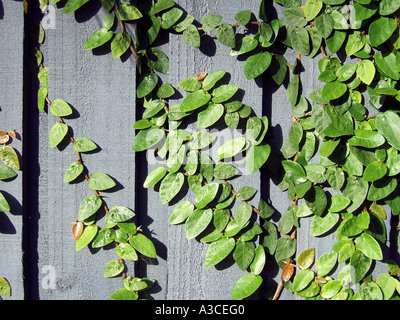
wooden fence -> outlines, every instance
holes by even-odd
[[[147,173],[157,165],[147,162],[144,154],[135,154],[131,149],[134,133],[132,126],[136,119],[135,91],[136,83],[135,74],[136,66],[133,57],[115,60],[110,53],[99,50],[85,51],[81,48],[88,37],[101,26],[104,11],[99,2],[97,6],[84,7],[73,14],[63,15],[58,5],[49,8],[45,41],[40,49],[43,53],[45,65],[49,68],[49,99],[65,99],[74,109],[74,115],[67,120],[77,136],[85,136],[94,140],[102,151],[86,155],[84,160],[91,171],[105,171],[118,181],[115,192],[105,194],[109,205],[121,204],[134,209],[141,225],[151,232],[158,252],[157,260],[150,263],[138,262],[134,271],[139,275],[157,279],[157,284],[150,294],[151,298],[159,300],[170,299],[229,299],[232,288],[237,279],[246,273],[235,266],[205,268],[204,261],[207,245],[186,238],[183,225],[169,225],[168,220],[173,207],[161,204],[158,193],[141,187]],[[23,165],[16,178],[8,182],[1,182],[1,189],[10,201],[11,213],[0,213],[0,275],[8,279],[12,288],[12,296],[4,299],[108,299],[111,293],[123,286],[120,278],[103,278],[105,264],[116,256],[114,250],[82,250],[75,253],[75,242],[71,234],[71,227],[83,197],[91,193],[85,184],[63,184],[63,174],[76,157],[69,144],[60,148],[49,148],[49,131],[57,119],[50,114],[37,112],[37,97],[38,81],[27,70],[24,60],[27,33],[29,28],[22,1],[0,0],[0,130],[14,129],[23,137],[12,144],[21,153]],[[266,79],[246,80],[243,74],[244,61],[230,56],[229,50],[210,36],[204,36],[200,50],[188,46],[181,35],[172,34],[159,46],[170,58],[170,74],[162,76],[164,81],[177,84],[183,79],[204,71],[209,72],[224,68],[231,77],[230,83],[238,85],[244,92],[244,103],[252,106],[258,115],[267,115],[270,119],[274,147],[279,148],[287,137],[291,121],[291,107],[287,100],[284,87],[278,88]],[[234,21],[235,13],[247,9],[258,13],[259,0],[177,0],[177,4],[200,21],[207,14],[221,14],[227,22]],[[270,198],[277,211],[277,217],[286,210],[290,202],[266,172],[238,178],[234,186],[250,185],[260,190],[256,197]],[[314,246],[317,257],[327,251],[335,241],[334,236],[317,239],[309,236],[309,221],[304,219],[298,235],[298,251]],[[318,86],[316,62],[304,58],[303,90],[305,95]],[[276,267],[265,271],[266,285],[275,285],[279,280],[279,271]],[[297,299],[285,292],[281,299]],[[288,52],[287,59],[294,62],[295,56]]]

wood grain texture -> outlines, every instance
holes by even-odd
[[[110,52],[101,50],[86,51],[82,49],[85,41],[93,32],[100,28],[105,13],[100,4],[81,9],[74,14],[63,15],[61,9],[56,9],[55,28],[46,30],[46,40],[42,48],[45,59],[44,63],[49,69],[49,97],[52,101],[57,98],[67,101],[74,108],[74,114],[65,120],[70,127],[74,137],[84,136],[94,141],[99,147],[98,151],[83,155],[83,160],[90,173],[101,172],[109,174],[117,183],[116,187],[108,191],[101,192],[109,208],[115,205],[124,205],[134,210],[135,200],[135,157],[130,147],[135,133],[131,128],[135,118],[135,62],[128,54],[117,60],[113,58]],[[113,291],[123,287],[122,278],[103,278],[104,269],[107,262],[118,258],[114,248],[91,249],[86,248],[75,253],[75,242],[71,233],[74,218],[77,218],[80,202],[87,196],[94,193],[88,187],[86,181],[67,184],[63,182],[64,173],[72,162],[78,160],[72,145],[67,141],[50,150],[48,138],[51,127],[59,120],[48,111],[39,115],[38,132],[38,152],[40,171],[38,178],[37,254],[38,262],[37,273],[38,299],[107,299]],[[97,215],[102,218],[97,224],[104,227],[105,211],[101,208]],[[133,273],[134,265],[128,263],[129,273]]]
[[[20,134],[22,138],[24,137],[22,117],[23,113],[23,62],[24,16],[21,2],[9,1],[0,1],[0,31],[2,35],[0,47],[0,91],[0,130],[8,131],[13,129]],[[9,203],[11,208],[10,212],[0,213],[0,244],[2,249],[0,251],[0,276],[6,278],[10,284],[12,289],[11,297],[1,297],[7,300],[19,300],[24,298],[22,236],[23,232],[22,199],[22,187],[23,175],[22,171],[18,171],[18,176],[10,181],[0,181],[0,190]],[[14,138],[10,146],[16,149],[19,154],[22,155],[22,141]],[[12,25],[13,31],[8,33]],[[20,156],[21,168],[22,170],[22,159]]]

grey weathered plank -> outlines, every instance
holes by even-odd
[[[117,181],[117,187],[108,192],[101,192],[108,206],[121,205],[134,209],[135,201],[135,161],[131,146],[134,133],[131,128],[135,118],[135,62],[128,54],[117,60],[113,58],[110,52],[101,50],[85,51],[82,48],[85,41],[94,31],[100,28],[105,12],[99,4],[83,7],[74,14],[64,15],[59,7],[55,11],[55,28],[46,30],[46,39],[41,49],[44,55],[44,63],[49,69],[49,100],[57,98],[64,99],[74,108],[75,114],[65,121],[72,129],[74,137],[86,136],[96,142],[100,148],[98,152],[83,155],[83,160],[90,173],[98,171],[107,173]],[[104,268],[107,262],[118,257],[113,248],[91,250],[87,247],[75,253],[75,242],[71,233],[73,219],[77,217],[80,202],[88,195],[94,193],[88,187],[86,181],[68,184],[63,183],[63,175],[71,163],[78,160],[71,144],[67,142],[59,148],[50,149],[48,139],[50,128],[59,120],[49,112],[39,114],[39,126],[38,161],[40,165],[40,172],[38,178],[38,239],[37,248],[38,268],[38,299],[107,299],[113,291],[123,287],[121,278],[103,278]],[[104,227],[104,211],[103,218],[97,224]],[[132,263],[129,267],[129,275],[134,272]]]
[[[147,265],[147,275],[156,279],[159,283],[161,291],[151,296],[157,299],[230,299],[231,290],[238,278],[247,273],[240,270],[232,261],[209,268],[204,267],[204,258],[209,244],[200,243],[197,239],[187,240],[183,225],[168,225],[169,216],[179,199],[168,206],[161,204],[158,194],[153,190],[148,190],[148,212],[152,220],[149,228],[154,231],[155,237],[167,247],[162,248],[164,256],[158,260],[158,265]],[[172,34],[169,38],[169,43],[163,47],[170,59],[170,75],[163,80],[170,82],[181,93],[182,97],[169,101],[170,104],[178,103],[186,94],[176,86],[184,78],[194,76],[203,71],[210,72],[220,69],[225,69],[228,75],[229,83],[238,85],[244,92],[243,103],[250,105],[258,115],[262,116],[262,90],[260,82],[246,80],[243,73],[243,67],[244,61],[230,56],[230,48],[219,43],[215,38],[215,31],[203,36],[201,49],[196,49],[188,46],[181,35]],[[211,1],[176,1],[178,5],[188,13],[196,17],[198,23],[208,14],[219,14],[223,16],[223,22],[235,23],[234,17],[237,12],[246,9],[258,12],[258,1]],[[244,175],[232,182],[236,190],[245,184],[260,189],[260,174],[254,174],[250,176]],[[188,198],[193,197],[190,190],[184,197]],[[260,194],[251,202],[257,204]],[[192,124],[189,129],[196,130],[196,125]],[[224,131],[231,137],[232,131]],[[239,27],[238,32],[244,32]],[[214,145],[215,150],[219,147]],[[225,137],[226,141],[230,137]]]
[[[0,31],[2,35],[1,39],[0,50],[0,130],[8,131],[12,128],[19,133],[23,140],[24,135],[22,122],[23,106],[23,62],[24,16],[22,6],[22,2],[10,1],[0,1]],[[4,181],[0,182],[0,188],[10,205],[12,211],[5,213],[0,213],[0,244],[2,249],[0,251],[0,276],[4,277],[9,281],[12,291],[11,297],[1,297],[5,299],[10,299],[19,300],[24,298],[24,293],[22,249],[23,220],[22,211],[22,188],[23,174],[20,170],[17,177],[10,181]],[[11,145],[22,155],[22,141],[14,139]],[[10,26],[13,26],[13,31],[10,33]]]

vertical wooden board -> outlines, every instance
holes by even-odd
[[[155,299],[230,299],[231,291],[235,282],[247,272],[239,270],[232,258],[214,267],[206,268],[203,264],[208,245],[200,242],[196,239],[188,240],[185,234],[184,225],[169,225],[169,216],[180,199],[189,199],[195,198],[190,190],[179,198],[168,205],[161,205],[158,193],[153,190],[148,190],[148,211],[153,221],[148,227],[155,233],[157,239],[167,247],[163,249],[166,254],[155,266],[147,265],[147,276],[154,278],[160,283],[160,291],[152,295]],[[169,40],[170,73],[168,80],[180,93],[181,97],[169,100],[170,104],[179,103],[187,94],[177,86],[179,82],[188,77],[196,76],[200,72],[210,72],[224,68],[227,72],[226,80],[238,86],[243,94],[243,103],[252,107],[258,115],[262,116],[262,91],[260,79],[249,81],[244,77],[243,68],[244,60],[229,56],[230,48],[219,43],[215,37],[215,30],[202,36],[202,44],[200,49],[190,47],[184,40],[182,34],[171,34]],[[187,13],[195,16],[196,21],[200,22],[207,14],[219,14],[223,16],[223,21],[230,24],[235,22],[234,17],[237,12],[245,9],[249,9],[257,14],[259,5],[258,1],[248,1],[244,3],[240,1],[176,1],[177,5]],[[233,181],[233,186],[237,191],[241,186],[248,185],[260,190],[260,173],[249,175],[244,175]],[[221,142],[233,138],[231,130],[224,130],[225,136],[218,135]],[[260,196],[259,192],[251,203],[257,205]],[[193,123],[188,130],[196,130],[197,126]],[[219,146],[213,146],[213,153]],[[240,34],[245,29],[238,28]]]
[[[65,120],[70,127],[75,138],[83,136],[93,140],[99,147],[98,151],[82,154],[84,163],[91,174],[95,172],[103,172],[109,174],[117,183],[115,188],[101,192],[109,208],[115,205],[123,205],[135,210],[135,159],[131,147],[134,132],[131,128],[135,118],[135,65],[133,57],[127,54],[118,60],[114,59],[109,49],[83,50],[83,46],[88,37],[101,26],[105,12],[99,3],[90,3],[72,14],[62,15],[62,8],[55,8],[55,28],[46,30],[46,40],[41,49],[45,57],[44,63],[49,69],[49,97],[51,101],[57,98],[67,101],[74,110],[74,114]],[[75,252],[75,241],[72,236],[71,231],[73,220],[77,218],[80,202],[87,196],[93,193],[84,179],[77,183],[63,184],[63,175],[72,162],[78,159],[69,141],[63,142],[56,148],[50,149],[48,138],[51,127],[59,120],[48,111],[39,115],[39,154],[40,174],[38,182],[39,211],[40,215],[38,223],[38,290],[40,299],[108,299],[111,293],[123,287],[122,278],[103,278],[106,262],[119,258],[112,246],[99,249],[87,248]],[[104,228],[104,210],[100,209],[96,224]],[[128,264],[128,274],[133,275],[134,264]]]
[[[22,2],[10,1],[0,1],[0,31],[2,35],[0,42],[0,61],[2,62],[0,66],[0,129],[7,132],[12,129],[19,133],[23,140],[22,114],[23,116],[23,60],[24,16]],[[22,202],[22,185],[23,175],[22,170],[17,172],[17,177],[7,181],[0,181],[0,190],[9,203],[11,210],[5,213],[0,212],[0,244],[2,249],[0,251],[0,277],[6,278],[11,286],[11,297],[2,296],[3,299],[20,300],[24,298],[22,237],[23,229]],[[20,156],[21,170],[22,168],[22,140],[13,139],[10,146],[14,148]]]

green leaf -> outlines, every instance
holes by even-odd
[[[158,71],[164,74],[168,74],[169,72],[169,59],[167,55],[162,51],[160,49],[154,48],[149,48],[146,52],[146,57],[145,55],[144,63],[146,63],[148,67],[156,71]]]
[[[242,187],[237,191],[237,195],[235,196],[239,199],[237,200],[246,201],[250,199],[257,193],[257,189],[251,187],[245,186],[243,187]]]
[[[74,142],[73,147],[76,152],[89,152],[94,150],[97,149],[97,145],[91,140],[85,137],[79,137],[74,140]]]
[[[260,275],[248,274],[247,274],[238,279],[238,280],[235,284],[232,290],[231,297],[232,300],[240,300],[245,298],[251,295],[252,294],[259,288],[263,281],[263,279]]]
[[[310,235],[313,236],[319,236],[324,234],[333,228],[338,222],[340,218],[339,214],[335,213],[330,213],[330,212],[323,216],[319,216],[315,215],[313,218],[310,229]]]
[[[113,188],[116,184],[116,182],[108,175],[102,172],[93,172],[95,173],[91,174],[88,183],[88,187],[93,190],[99,190],[97,191],[105,190]]]
[[[165,83],[158,89],[157,94],[157,96],[161,99],[165,99],[170,97],[175,94],[175,90],[170,83]]]
[[[189,112],[199,108],[209,102],[211,98],[211,95],[205,91],[201,89],[202,90],[195,91],[188,94],[183,100],[180,106],[180,110],[183,112]]]
[[[163,178],[167,172],[167,170],[163,167],[158,167],[149,172],[149,173],[146,178],[143,185],[144,188],[148,188],[153,186]]]
[[[192,24],[191,24],[183,31],[183,35],[184,39],[187,43],[189,45],[195,48],[199,48],[201,43],[199,31],[198,31],[197,27]]]
[[[320,258],[316,261],[316,265],[315,266],[317,270],[319,278],[326,275],[333,269],[337,262],[338,254],[334,252],[328,252],[320,256]]]
[[[151,258],[156,258],[157,254],[156,249],[152,241],[147,237],[141,233],[137,233],[137,234],[131,236],[129,239],[130,244],[139,252],[144,255]]]
[[[197,78],[193,77],[188,77],[190,78],[186,78],[179,83],[178,86],[179,87],[184,90],[190,92],[197,91],[202,88],[200,87],[202,86],[200,81]]]
[[[15,150],[15,149],[9,146],[3,145],[4,146],[0,148],[0,159],[4,164],[12,169],[16,170],[20,170],[20,164],[18,155]],[[11,174],[10,170],[8,173]]]
[[[137,97],[139,98],[143,98],[154,90],[158,83],[159,77],[154,73],[145,73],[139,80],[138,86],[137,89]]]
[[[361,299],[362,300],[381,300],[383,299],[383,295],[381,290],[377,284],[373,282],[370,282],[366,283],[362,283],[359,288],[358,292]]]
[[[249,173],[253,173],[258,170],[265,164],[269,157],[271,152],[271,148],[269,144],[266,144],[262,145],[252,145],[246,154],[246,168]]]
[[[387,142],[394,147],[400,151],[400,118],[395,112],[391,111],[387,111],[376,114],[375,125],[379,133],[386,138]]]
[[[136,20],[142,17],[143,16],[139,10],[134,6],[130,4],[126,3],[122,3],[118,8],[117,13],[116,11],[116,16],[119,20],[126,21]]]
[[[235,15],[235,19],[238,23],[238,24],[243,26],[250,22],[251,16],[251,11],[249,10],[244,10],[239,12]]]
[[[315,257],[315,250],[314,248],[310,248],[310,249],[303,250],[298,256],[296,262],[297,260],[297,263],[301,269],[307,269],[313,264]]]
[[[253,242],[249,242],[241,241],[240,240],[236,242],[236,246],[234,251],[233,253],[233,257],[235,261],[241,270],[246,270],[250,265],[254,258],[255,254],[255,249],[254,244]]]
[[[335,195],[331,197],[331,203],[329,208],[328,209],[329,212],[340,212],[346,208],[350,204],[351,200],[348,198],[342,195]]]
[[[125,267],[124,263],[117,259],[115,260],[113,260],[107,263],[103,276],[109,278],[109,277],[113,277],[119,275],[123,271]]]
[[[309,21],[315,18],[321,10],[323,5],[323,4],[322,0],[307,0],[307,1],[304,7],[304,13],[308,21]]]
[[[400,7],[400,1],[398,0],[381,0],[379,4],[379,11],[380,15],[386,16],[384,15],[389,15],[397,11]]]
[[[124,222],[128,220],[129,220],[135,216],[135,213],[127,207],[119,205],[114,205],[109,209],[109,213],[108,218],[114,222],[118,223],[120,222]]]
[[[385,164],[378,161],[374,161],[370,163],[369,163],[365,169],[363,175],[363,179],[366,181],[375,181],[380,179],[386,175],[388,169],[386,165]]]
[[[395,80],[399,80],[400,78],[399,71],[397,70],[396,63],[396,55],[393,53],[387,53],[377,52],[374,57],[375,63],[378,68],[380,72]]]
[[[288,177],[296,184],[305,182],[307,180],[306,175],[306,174],[303,167],[298,163],[294,161],[290,161],[284,160],[283,162],[282,160],[282,165]]]
[[[11,287],[9,283],[4,277],[0,277],[0,296],[11,296]]]
[[[185,223],[185,232],[186,236],[188,239],[192,239],[199,235],[200,235],[200,233],[204,231],[211,222],[213,217],[213,213],[212,209],[196,209],[187,219]]]
[[[17,174],[13,169],[8,166],[2,165],[0,165],[0,180],[5,180],[13,178],[16,176],[17,176]]]
[[[103,247],[115,241],[116,234],[115,230],[106,228],[102,228],[104,229],[100,229],[93,240],[92,244],[92,248],[98,248]]]
[[[351,277],[354,277],[353,282],[356,283],[360,282],[364,277],[370,268],[372,262],[371,258],[370,258],[366,256],[359,250],[355,250],[352,255],[350,259],[350,266],[353,268],[354,272]]]
[[[244,138],[236,138],[230,140],[226,142],[218,148],[217,152],[218,156],[218,160],[224,159],[225,158],[229,158],[233,157],[240,152],[241,152],[246,145],[247,140]]]
[[[64,183],[68,183],[73,181],[81,175],[84,170],[84,166],[80,162],[76,161],[74,162],[73,162],[67,170],[64,175]]]
[[[145,130],[141,130],[135,137],[132,147],[133,151],[137,152],[146,150],[155,145],[162,140],[165,136],[165,131],[156,127],[152,127]]]
[[[162,21],[161,27],[164,29],[170,29],[173,25],[177,23],[183,15],[183,11],[180,9],[176,7],[173,7],[173,8],[163,13],[161,17]]]
[[[98,227],[94,225],[87,225],[89,226],[85,226],[85,227],[82,234],[78,240],[76,242],[76,251],[78,251],[82,249],[88,245],[93,239],[96,235],[98,230]]]
[[[49,143],[51,148],[53,148],[59,144],[64,138],[67,135],[68,131],[68,127],[66,124],[62,123],[58,123],[54,124],[50,131],[49,138]]]
[[[230,84],[226,84],[218,87],[214,89],[212,94],[213,96],[212,101],[215,103],[219,103],[224,102],[228,100],[233,97],[233,96],[238,90],[238,86]]]
[[[381,134],[375,131],[359,129],[355,129],[354,132],[355,136],[354,136],[347,141],[350,145],[363,147],[368,148],[376,148],[384,144],[386,140],[385,139]]]
[[[118,33],[120,34],[116,34],[114,38],[111,42],[111,50],[114,58],[116,59],[122,56],[129,48],[132,40],[129,34],[127,33]]]
[[[388,40],[396,29],[397,25],[396,20],[392,18],[386,17],[381,16],[381,17],[372,22],[369,26],[368,35],[369,33],[369,39],[372,46],[376,47],[382,44]]]
[[[360,236],[355,239],[355,243],[358,250],[360,250],[366,256],[372,259],[377,260],[382,260],[383,256],[381,248],[379,244],[372,236],[365,232],[363,232]]]
[[[264,73],[267,70],[271,63],[272,59],[272,55],[267,51],[263,52],[260,52],[250,56],[246,60],[244,64],[244,71],[245,77],[249,80],[253,79]]]
[[[223,105],[222,104],[210,102],[207,107],[207,108],[203,110],[198,113],[198,120],[197,125],[199,129],[202,129],[210,127],[220,119],[224,113],[225,110]]]
[[[324,38],[328,38],[331,34],[333,30],[334,23],[332,17],[328,14],[323,13],[314,18],[315,24],[315,25],[319,34]]]
[[[2,192],[0,192],[0,212],[10,212],[11,209],[9,204],[7,200],[4,196]]]
[[[290,36],[292,48],[299,54],[307,56],[310,52],[310,39],[309,32],[304,28],[293,28],[290,32]]]
[[[261,273],[264,268],[266,261],[266,256],[264,247],[262,245],[258,245],[255,250],[255,256],[253,261],[250,266],[250,269],[253,274],[257,275]]]
[[[236,45],[236,41],[235,32],[231,25],[226,23],[222,23],[218,29],[217,28],[216,35],[217,39],[223,44],[229,47],[234,48]]]
[[[214,170],[214,177],[218,179],[228,179],[234,177],[238,172],[238,171],[233,165],[221,162],[221,163],[216,164]]]
[[[139,258],[136,251],[135,250],[130,244],[126,243],[119,243],[118,248],[117,246],[116,252],[122,259],[127,260],[133,261],[137,261]]]
[[[197,204],[197,208],[200,209],[204,208],[206,206],[215,199],[219,190],[219,184],[217,183],[209,183],[200,188],[200,189],[196,194],[195,201]]]
[[[347,179],[347,183],[345,188],[343,190],[343,195],[349,198],[352,202],[349,207],[348,206],[346,210],[349,212],[352,212],[359,208],[364,201],[367,195],[368,191],[368,182],[365,181],[361,178],[354,176],[352,176]]]
[[[393,295],[396,289],[396,286],[398,282],[395,278],[391,277],[390,275],[386,273],[382,273],[377,278],[375,283],[379,286],[382,291],[384,298],[384,300],[389,300]]]
[[[347,91],[347,87],[345,84],[338,81],[332,81],[334,82],[330,82],[326,83],[322,89],[321,94],[321,98],[327,100],[334,100],[339,98],[344,95]]]
[[[194,209],[194,204],[190,202],[185,200],[185,201],[180,202],[173,210],[169,219],[169,223],[172,224],[178,224],[183,222],[193,213]]]
[[[286,238],[287,237],[282,237],[278,239],[276,243],[275,258],[278,263],[280,263],[290,257],[294,254],[295,254],[297,246],[297,243],[296,239]]]
[[[77,10],[85,4],[91,0],[68,0],[63,9],[63,14],[68,14],[73,12]]]
[[[168,173],[162,181],[160,185],[160,199],[163,204],[165,204],[169,202],[178,194],[182,187],[185,179],[183,174],[179,172],[177,173]]]
[[[308,269],[304,269],[297,272],[293,280],[293,291],[296,292],[300,291],[306,288],[314,279],[314,272]]]
[[[160,0],[153,5],[149,13],[150,15],[154,15],[160,12],[168,9],[174,6],[175,4],[176,3],[172,0]]]
[[[50,111],[55,115],[60,117],[64,117],[68,116],[72,114],[72,110],[68,103],[63,100],[59,99],[55,99],[51,104],[50,107]]]
[[[332,298],[335,295],[342,289],[342,280],[338,279],[339,280],[332,280],[327,282],[321,289],[321,296],[326,299]]]
[[[370,85],[372,81],[374,78],[376,70],[374,65],[372,61],[364,59],[358,62],[358,66],[356,71],[357,75],[365,84]]]
[[[102,199],[97,196],[93,194],[84,198],[80,204],[79,209],[78,215],[78,219],[79,221],[83,221],[90,217],[98,211],[102,205]]]
[[[205,16],[202,20],[201,22],[202,26],[204,32],[208,32],[212,30],[218,26],[223,18],[221,15],[211,14],[212,15]]]
[[[126,288],[122,288],[122,289],[117,290],[110,295],[110,299],[113,300],[137,300],[139,297],[137,292],[128,290]]]
[[[103,27],[93,33],[86,41],[83,47],[84,50],[88,50],[96,48],[101,46],[106,43],[113,37],[114,33],[114,32]]]
[[[217,70],[210,73],[204,78],[203,82],[203,86],[204,90],[208,91],[213,88],[218,81],[223,78],[226,73],[226,71],[222,69],[218,70]]]
[[[212,243],[211,243],[207,250],[205,258],[205,267],[209,267],[213,266],[217,264],[227,257],[232,251],[235,247],[235,240],[232,238],[228,238],[224,237]]]

